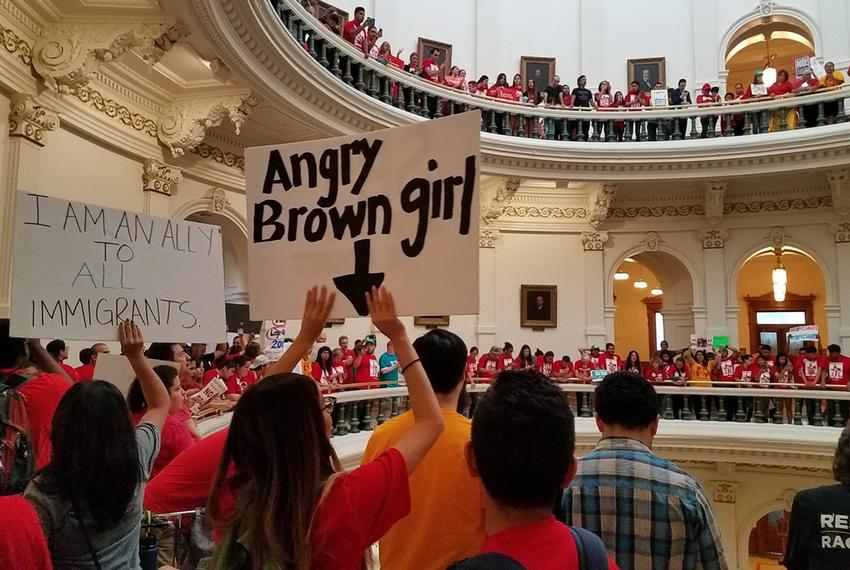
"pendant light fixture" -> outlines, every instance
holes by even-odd
[[[776,82],[777,76],[777,70],[772,65],[773,61],[776,57],[776,54],[770,54],[770,44],[771,32],[764,34],[766,42],[766,62],[763,71],[762,79],[765,86],[769,88],[771,86]]]
[[[781,260],[781,249],[777,249],[775,252],[776,258],[776,265],[772,271],[773,294],[775,302],[783,302],[785,299],[787,291],[787,272]]]
[[[625,281],[629,279],[630,277],[629,273],[626,272],[621,269],[619,269],[614,275],[614,279],[618,281]]]
[[[663,290],[658,286],[657,286],[651,290],[650,293],[653,296],[659,296],[663,295]]]

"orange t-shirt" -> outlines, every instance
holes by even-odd
[[[688,384],[689,386],[700,387],[711,387],[711,373],[715,365],[715,361],[713,360],[707,363],[707,365],[701,365],[695,361],[691,361],[689,365],[691,376],[691,380]]]
[[[485,538],[483,497],[479,482],[468,473],[464,456],[465,445],[470,441],[471,429],[470,420],[453,411],[443,410],[444,431],[410,477],[411,508],[409,514],[393,526],[380,541],[380,564],[382,568],[415,568],[419,570],[444,569],[451,563],[477,554]],[[407,412],[378,427],[370,438],[362,458],[362,464],[367,463],[390,448],[414,426],[413,412]]]

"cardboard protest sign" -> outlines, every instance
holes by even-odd
[[[136,375],[127,357],[119,354],[103,353],[99,354],[95,363],[94,379],[107,381],[117,386],[122,394],[126,394]],[[177,362],[148,359],[149,364],[153,367],[164,365],[173,367],[179,371],[180,366]]]
[[[791,328],[787,334],[788,342],[817,341],[819,338],[819,333],[818,326],[814,325],[806,325],[804,326],[799,326]]]
[[[207,342],[214,339],[223,339],[225,333],[224,290],[221,231],[217,226],[161,218],[34,194],[20,191],[17,196],[12,274],[11,333],[17,337],[56,338],[79,340],[117,340],[118,324],[123,320],[133,320],[140,325],[147,341]]]
[[[366,134],[309,142],[246,149],[246,191],[249,231],[249,276],[252,319],[299,318],[303,312],[304,292],[313,285],[326,285],[340,293],[331,318],[367,315],[365,294],[372,286],[387,285],[394,293],[400,315],[445,314],[473,314],[478,312],[478,248],[480,141],[480,113],[468,112],[443,119]]]
[[[669,95],[667,89],[662,89],[658,90],[651,90],[651,107],[665,107],[669,105],[668,97]]]
[[[718,348],[725,347],[729,345],[729,336],[714,336],[712,340],[712,345]]]
[[[690,347],[693,351],[697,351],[701,350],[704,351],[709,352],[713,350],[713,339],[705,338],[695,334],[690,334]]]
[[[766,96],[768,92],[767,91],[767,85],[763,84],[751,84],[750,88],[753,96]]]
[[[283,354],[285,350],[284,341],[286,337],[286,321],[282,320],[268,320],[263,323],[261,334],[263,353],[272,361],[278,360]]]
[[[805,72],[811,70],[810,56],[806,55],[802,55],[794,58],[794,62],[795,74],[797,79],[801,78]]]

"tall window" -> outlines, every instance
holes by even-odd
[[[655,340],[654,342],[656,349],[661,349],[660,342],[665,339],[664,318],[662,313],[660,311],[656,311],[654,317],[655,315]]]

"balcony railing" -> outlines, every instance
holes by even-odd
[[[429,81],[366,57],[358,50],[322,25],[295,0],[270,0],[275,14],[280,20],[282,30],[329,74],[359,92],[423,119],[438,118],[477,109],[482,112],[481,132],[533,139],[592,142],[641,142],[653,139],[663,141],[741,135],[753,135],[828,125],[828,111],[834,112],[835,123],[847,122],[844,100],[850,96],[850,85],[819,90],[810,94],[708,104],[616,110],[601,110],[530,105],[477,96]]]

